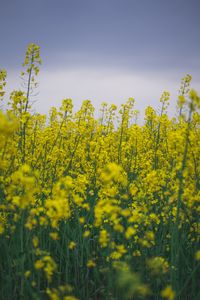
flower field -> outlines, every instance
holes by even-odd
[[[0,98],[1,102],[0,121],[0,291],[0,300],[31,299],[71,300],[136,299],[188,299],[195,300],[200,299],[200,108],[200,98],[195,91],[190,88],[191,76],[187,75],[181,82],[175,117],[170,118],[167,113],[170,97],[168,92],[162,93],[158,113],[150,106],[146,108],[144,120],[141,125],[136,124],[138,113],[134,107],[134,99],[131,98],[119,108],[114,105],[102,104],[99,118],[94,118],[94,108],[89,100],[84,100],[78,112],[73,112],[73,103],[71,99],[64,99],[60,108],[51,108],[48,115],[44,115],[32,113],[31,95],[37,87],[37,76],[40,64],[40,47],[31,43],[27,50],[22,73],[24,91],[16,90],[11,93],[8,103],[3,107],[3,102],[6,79],[6,71],[0,71]]]

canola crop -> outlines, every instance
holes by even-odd
[[[39,45],[30,44],[27,50],[22,73],[25,89],[13,91],[6,106],[1,105],[0,118],[0,287],[0,300],[29,299],[73,300],[80,299],[120,299],[200,299],[200,293],[200,144],[200,98],[196,92],[190,88],[191,76],[187,75],[182,80],[178,98],[176,116],[171,118],[167,114],[170,97],[168,92],[164,92],[160,99],[160,108],[158,113],[150,106],[145,109],[144,123],[137,125],[138,112],[134,107],[135,101],[131,98],[118,109],[115,105],[102,104],[99,118],[94,118],[94,108],[90,100],[83,101],[81,108],[74,113],[72,99],[64,99],[60,108],[51,108],[48,115],[44,115],[32,113],[32,94],[37,86],[37,76],[41,62]],[[0,70],[0,102],[5,98],[6,70]]]

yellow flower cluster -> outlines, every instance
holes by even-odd
[[[7,74],[6,70],[3,69],[2,71],[0,68],[0,101],[2,100],[5,93],[4,88],[6,84],[6,78]]]
[[[8,105],[0,113],[0,240],[1,249],[0,299],[62,299],[117,299],[162,298],[173,300],[176,294],[180,299],[197,299],[199,294],[199,267],[200,217],[200,98],[196,92],[190,89],[191,76],[187,75],[182,81],[177,104],[177,111],[175,117],[169,117],[167,111],[170,101],[170,96],[168,92],[163,93],[160,99],[158,114],[151,106],[146,108],[143,122],[137,125],[138,111],[134,109],[135,101],[131,98],[118,109],[115,105],[102,104],[99,118],[95,117],[94,108],[90,100],[85,100],[78,111],[74,112],[72,99],[64,99],[60,108],[51,108],[48,115],[33,114],[31,109],[32,91],[37,86],[36,79],[41,62],[40,49],[37,45],[30,44],[27,51],[22,75],[27,83],[24,91],[12,91]],[[6,73],[3,69],[0,73],[0,99],[4,98],[4,89],[6,81]]]
[[[48,255],[44,255],[46,256],[42,256],[40,259],[36,260],[34,266],[36,270],[38,270],[42,269],[44,272],[48,281],[51,281],[52,279],[53,274],[56,269],[56,264],[52,258]]]

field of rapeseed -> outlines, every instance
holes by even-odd
[[[27,50],[22,75],[25,91],[16,90],[11,93],[9,101],[5,108],[1,103],[0,120],[0,289],[0,300],[31,299],[72,300],[97,299],[169,299],[200,299],[200,217],[200,98],[194,90],[190,89],[191,76],[188,75],[182,80],[177,103],[177,112],[175,117],[169,118],[167,111],[169,103],[169,93],[165,92],[161,96],[159,114],[151,106],[147,107],[142,125],[137,124],[137,112],[134,108],[134,99],[130,99],[118,109],[115,105],[102,104],[100,119],[94,118],[94,108],[89,100],[84,101],[79,111],[73,113],[73,104],[71,99],[63,99],[60,109],[51,108],[49,115],[33,114],[31,108],[31,94],[36,86],[40,62],[40,48],[32,43]],[[6,81],[6,73],[3,69],[0,73],[0,99],[3,100]]]

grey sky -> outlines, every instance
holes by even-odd
[[[157,105],[162,89],[168,89],[174,98],[179,87],[180,79],[187,73],[193,74],[193,85],[199,92],[200,74],[200,20],[199,16],[200,10],[200,0],[105,0],[37,0],[33,1],[27,0],[0,0],[0,31],[1,35],[0,58],[0,67],[8,69],[9,89],[20,86],[18,74],[21,69],[20,65],[23,60],[26,47],[28,43],[33,42],[40,45],[43,64],[41,68],[40,85],[40,92],[36,106],[39,111],[46,112],[50,105],[59,105],[62,98],[67,97],[73,98],[75,105],[79,106],[81,99],[92,98],[96,107],[102,101],[121,103],[128,97],[135,96],[139,109],[143,109],[147,105]]]

